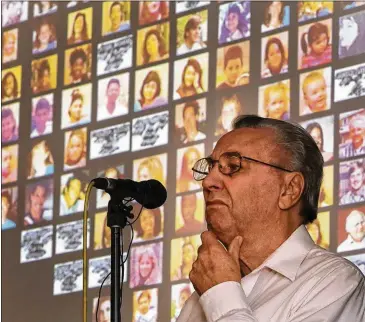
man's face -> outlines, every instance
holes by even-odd
[[[354,218],[353,226],[349,233],[354,241],[357,242],[361,242],[365,237],[365,216],[363,216],[359,214],[355,220]]]
[[[181,210],[184,221],[186,223],[194,219],[194,215],[196,210],[196,197],[193,193],[193,195],[186,195],[182,196],[181,203]]]
[[[351,173],[350,178],[350,182],[351,188],[353,191],[357,191],[361,188],[363,183],[364,177],[363,169],[359,168],[357,168]]]
[[[10,115],[10,116],[3,118],[1,124],[2,122],[2,132],[3,140],[9,140],[12,136],[14,132],[15,124],[16,126],[13,116]]]
[[[240,58],[236,58],[234,59],[230,59],[227,64],[224,72],[225,72],[226,77],[228,82],[233,85],[234,83],[235,85],[236,81],[240,74],[242,74],[242,63]]]
[[[192,132],[197,130],[197,123],[196,118],[195,111],[193,107],[189,107],[185,110],[183,120],[185,131],[188,133]]]
[[[206,203],[206,218],[208,230],[216,234],[219,240],[228,246],[235,237],[239,235],[251,242],[257,239],[257,235],[265,231],[274,233],[273,228],[278,218],[279,211],[278,202],[282,183],[285,172],[263,165],[254,162],[241,160],[241,170],[230,176],[220,173],[216,164],[203,182],[203,190]],[[216,160],[225,152],[237,152],[244,156],[250,157],[268,163],[284,166],[287,160],[285,154],[274,142],[274,131],[266,128],[257,129],[243,128],[229,132],[220,139],[215,147],[211,156]]]
[[[359,147],[363,145],[364,138],[365,134],[365,127],[363,122],[361,121],[363,120],[355,120],[350,126],[350,135],[352,142],[354,146]]]
[[[43,206],[45,201],[46,195],[46,191],[44,187],[42,186],[37,186],[33,193],[31,193],[30,200],[31,207],[32,211],[38,214],[41,214],[43,211]]]
[[[114,103],[115,103],[118,98],[120,94],[120,87],[119,85],[115,83],[111,83],[108,88],[107,91],[108,101]]]

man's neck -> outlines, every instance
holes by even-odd
[[[109,100],[106,107],[109,113],[112,114],[114,111],[116,107],[116,103],[115,101],[113,102],[109,102]]]

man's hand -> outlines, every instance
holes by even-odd
[[[193,264],[189,277],[195,289],[199,295],[201,295],[214,286],[224,282],[231,281],[241,282],[241,276],[239,260],[239,254],[242,242],[242,237],[238,236],[233,240],[229,246],[228,252],[224,247],[217,239],[213,232],[206,231],[201,234],[202,244],[198,249],[198,258]]]

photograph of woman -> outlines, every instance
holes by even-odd
[[[134,209],[135,219],[140,212],[139,218],[135,223],[134,227],[135,231],[135,236],[132,242],[139,242],[156,239],[162,237],[163,233],[163,211],[161,211],[161,208],[152,209],[148,209],[144,208],[140,211],[140,207],[135,205],[134,204]]]
[[[2,60],[3,64],[13,61],[17,59],[18,47],[18,29],[16,28],[14,29],[8,30],[3,32],[3,36],[2,37],[3,41],[2,54]]]
[[[168,103],[167,97],[168,83],[168,64],[165,64],[154,67],[152,71],[151,69],[137,71],[136,76],[136,97],[140,96],[135,102],[134,111],[141,111],[147,109],[158,107],[164,105]],[[139,85],[141,78],[146,74],[142,81],[140,87]],[[137,92],[138,88],[141,89]]]
[[[207,10],[205,10],[196,14],[182,17],[177,20],[177,55],[181,55],[206,48],[206,44],[208,36],[208,14]]]
[[[75,130],[71,131],[65,133],[65,141],[64,164],[64,171],[77,168],[82,167],[86,165],[87,143],[87,129],[85,128]]]
[[[266,3],[264,11],[264,17],[262,26],[261,30],[264,32],[290,25],[289,24],[290,18],[290,9],[289,5],[285,5],[285,1],[270,1]]]
[[[156,22],[166,18],[169,16],[169,1],[140,1],[139,6],[139,25],[143,25]]]
[[[158,155],[154,155],[142,159],[134,160],[133,165],[134,170],[133,171],[133,180],[140,181],[146,181],[152,179],[159,180],[166,188],[167,164],[167,154],[162,154]]]
[[[91,84],[87,84],[79,88],[67,90],[64,93],[64,98],[62,106],[63,111],[62,120],[62,124],[61,128],[67,128],[86,124],[91,121],[91,106],[90,102],[91,94]]]
[[[118,32],[122,32],[131,29],[130,18],[130,1],[103,1],[103,16],[102,35],[110,35]]]
[[[33,54],[38,54],[57,48],[57,41],[56,30],[55,25],[50,22],[49,19],[45,19],[40,22],[36,24],[35,29],[33,33]]]
[[[33,146],[32,150],[29,152],[28,156],[27,179],[30,179],[39,177],[49,175],[54,173],[54,161],[52,152],[47,141],[43,140]]]
[[[363,54],[365,51],[365,10],[353,14],[341,17],[340,16],[339,22],[340,26],[339,35],[339,58],[343,58],[356,55]]]
[[[1,230],[5,230],[14,228],[16,227],[17,207],[17,196],[18,194],[17,187],[12,187],[14,188],[2,189],[1,194]]]
[[[18,66],[11,69],[2,71],[1,95],[1,101],[4,102],[10,101],[16,99],[20,97],[21,87],[20,89],[21,70],[21,66]],[[19,76],[19,82],[16,76],[20,75]]]
[[[175,77],[174,81],[176,90],[174,92],[174,99],[177,99],[191,96],[203,93],[207,90],[208,83],[208,78],[205,74],[208,74],[208,54],[203,54],[192,58],[191,58],[175,62]],[[181,78],[180,85],[178,78],[181,73]]]
[[[201,245],[198,234],[193,236],[174,239],[171,242],[171,281],[174,281],[184,279],[188,279],[193,264],[197,258],[197,248]]]
[[[139,30],[138,35],[138,41],[137,45],[138,47],[137,52],[141,53],[137,57],[138,62],[136,63],[139,65],[153,63],[165,59],[169,57],[168,51],[169,41],[169,25],[170,24],[166,23],[162,25],[157,25],[156,27]]]
[[[178,149],[177,154],[177,193],[181,193],[183,192],[201,189],[201,183],[194,180],[193,175],[192,169],[194,165],[199,159],[203,157],[204,144],[200,144],[186,148]]]
[[[70,35],[67,40],[67,44],[70,45],[77,44],[91,39],[91,32],[89,35],[89,30],[92,31],[92,8],[89,8],[82,11],[79,11],[75,13],[70,13],[68,19]],[[72,26],[71,28],[70,30],[70,26]],[[90,26],[87,25],[90,24]]]
[[[130,270],[130,287],[132,288],[149,285],[157,284],[162,282],[162,241],[157,243],[147,244],[142,246],[132,247],[131,251]]]

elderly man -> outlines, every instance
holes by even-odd
[[[198,251],[198,257],[189,276],[196,290],[186,303],[177,322],[195,322],[216,321],[223,322],[250,321],[291,322],[346,321],[359,322],[365,320],[365,279],[361,272],[350,262],[315,245],[304,226],[316,218],[319,194],[323,173],[323,158],[313,139],[300,127],[283,121],[252,116],[243,116],[235,120],[234,129],[220,139],[209,157],[199,160],[193,168],[195,179],[203,181],[208,231],[202,234],[202,244]]]
[[[339,148],[340,158],[346,158],[365,154],[365,117],[363,116],[353,117],[350,122],[349,129],[350,142],[342,144]]]
[[[365,248],[365,215],[362,211],[354,210],[346,217],[346,232],[348,233],[348,237],[338,246],[337,250],[338,252],[347,251]]]

